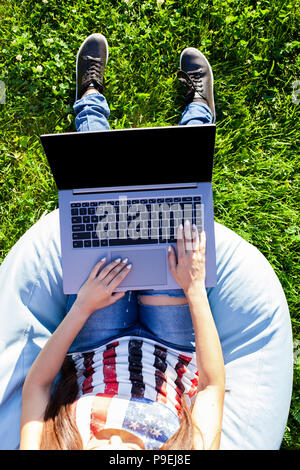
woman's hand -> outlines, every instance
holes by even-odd
[[[189,222],[186,220],[184,227],[179,225],[177,236],[177,261],[174,248],[170,245],[169,250],[169,262],[170,270],[176,281],[184,291],[187,296],[197,293],[205,291],[205,259],[206,239],[204,230],[201,234],[201,240],[200,238],[196,226],[191,227]]]
[[[90,315],[97,310],[110,305],[114,303],[125,295],[125,292],[114,292],[126,276],[130,271],[132,264],[127,265],[128,259],[123,259],[125,260],[118,259],[110,263],[102,269],[106,260],[104,258],[94,266],[87,281],[82,286],[79,291],[75,302],[80,309],[82,309],[85,314]]]

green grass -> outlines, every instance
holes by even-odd
[[[176,125],[179,120],[183,104],[176,74],[180,52],[183,48],[191,45],[199,48],[209,59],[214,72],[217,119],[216,151],[213,184],[215,201],[215,218],[256,246],[268,259],[282,283],[289,305],[295,342],[300,341],[298,292],[299,282],[299,105],[292,102],[292,83],[299,78],[299,3],[295,0],[221,0],[217,1],[167,0],[160,5],[154,0],[117,1],[113,0],[66,0],[60,1],[2,0],[0,7],[0,79],[6,83],[6,104],[0,104],[0,185],[1,209],[0,262],[24,232],[42,216],[58,207],[56,189],[39,141],[39,135],[43,133],[74,131],[73,105],[75,90],[75,59],[78,48],[85,37],[93,32],[103,32],[109,40],[110,55],[106,73],[106,95],[111,107],[111,128]],[[300,367],[295,360],[294,388],[290,414],[281,449],[300,449]]]

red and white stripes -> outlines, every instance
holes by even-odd
[[[148,339],[137,337],[124,337],[88,353],[76,353],[72,355],[77,371],[79,390],[79,395],[94,394],[110,397],[117,396],[125,398],[145,398],[162,403],[169,407],[175,412],[180,413],[182,393],[186,393],[191,397],[196,393],[198,383],[195,357],[193,353],[180,352]]]

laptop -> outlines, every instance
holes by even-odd
[[[58,189],[63,281],[64,294],[76,294],[88,277],[93,266],[105,256],[108,262],[118,258],[127,258],[132,265],[130,272],[119,287],[118,291],[149,289],[160,290],[180,288],[170,272],[168,264],[168,245],[172,244],[176,248],[178,225],[188,219],[191,224],[195,223],[200,233],[204,229],[207,237],[206,260],[206,287],[216,286],[216,267],[212,183],[213,160],[216,128],[214,124],[190,126],[173,126],[123,129],[41,135],[40,139]]]

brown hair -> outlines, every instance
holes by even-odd
[[[61,378],[50,400],[45,412],[44,420],[44,424],[41,437],[40,450],[83,450],[83,443],[78,429],[75,423],[75,420],[72,415],[72,404],[76,399],[78,391],[76,372],[73,361],[67,356],[63,364],[61,374]],[[192,441],[193,425],[190,411],[183,396],[182,401],[182,408],[180,422],[180,426],[176,433],[167,440],[160,449],[163,450],[192,450]]]

